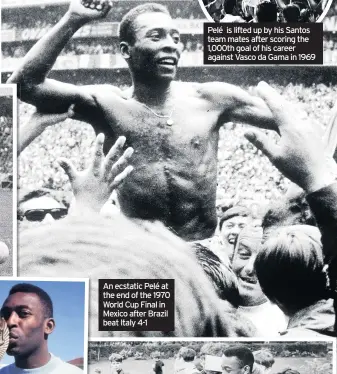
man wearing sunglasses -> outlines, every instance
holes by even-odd
[[[56,220],[63,218],[67,215],[68,209],[51,195],[49,191],[41,190],[33,190],[22,197],[19,202],[18,211],[18,219],[29,226],[34,225],[34,223],[43,224],[48,224],[52,223]]]

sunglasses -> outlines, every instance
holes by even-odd
[[[29,221],[33,221],[37,222],[39,221],[43,221],[47,214],[49,214],[56,220],[63,218],[67,215],[69,209],[65,208],[55,208],[53,209],[34,209],[28,210],[24,213],[18,216],[18,220],[22,220],[25,218]]]

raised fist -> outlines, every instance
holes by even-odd
[[[69,10],[70,14],[75,16],[88,21],[103,18],[106,16],[112,7],[112,0],[72,0],[70,4]]]

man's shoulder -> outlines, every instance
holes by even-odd
[[[79,368],[76,366],[64,361],[57,357],[54,357],[54,358],[56,365],[54,363],[54,368],[53,373],[60,372],[62,372],[62,374],[78,374],[82,373],[83,374],[83,370]]]
[[[115,95],[123,97],[124,96],[126,91],[122,90],[118,87],[110,84],[98,84],[94,85],[89,85],[81,86],[81,89],[84,90],[92,95],[105,94]]]
[[[9,364],[11,365],[7,365],[0,368],[0,373],[5,374],[10,374],[12,371],[12,367],[15,365],[13,364]]]
[[[62,370],[62,374],[77,374],[81,373],[83,374],[83,370],[74,365],[64,362],[63,363]]]

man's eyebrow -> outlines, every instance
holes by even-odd
[[[1,311],[10,309],[12,310],[19,309],[28,308],[26,309],[31,309],[31,307],[27,305],[15,305],[14,307],[4,306],[1,308]]]

